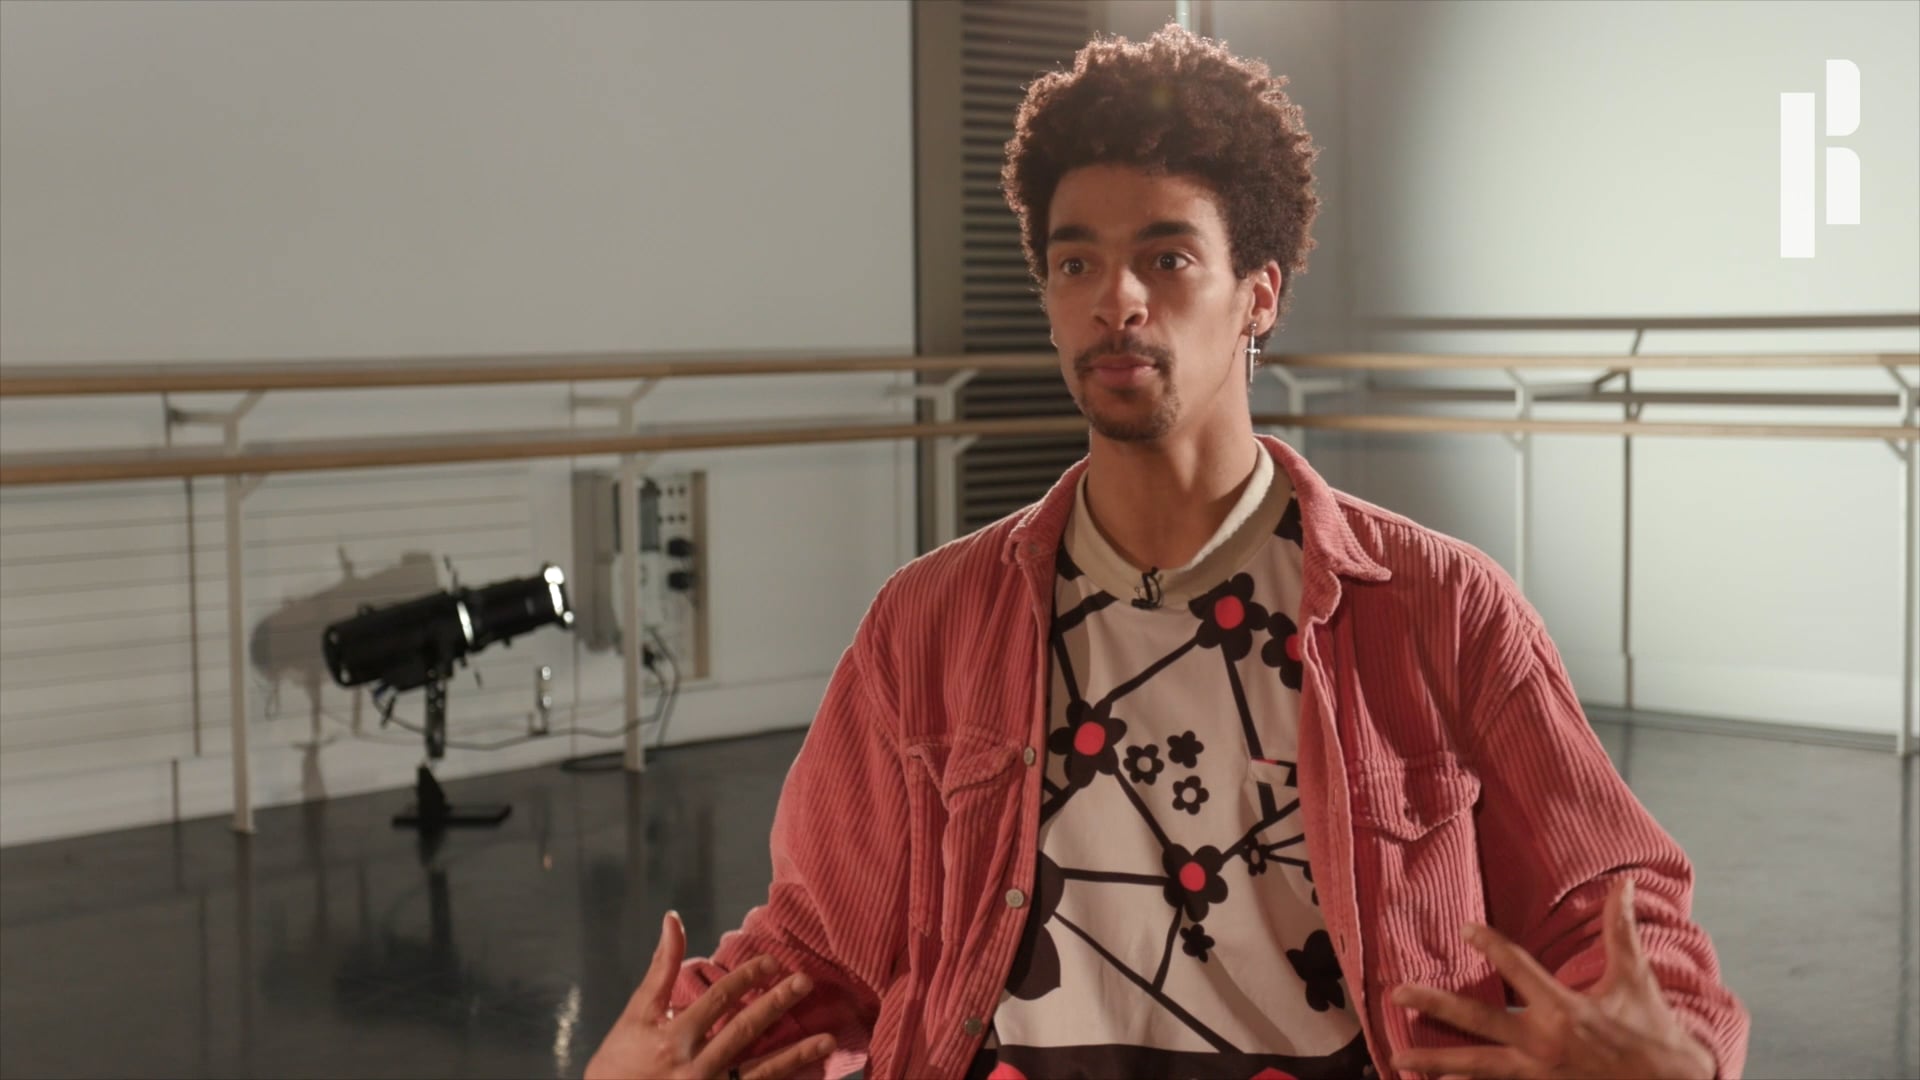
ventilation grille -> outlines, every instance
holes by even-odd
[[[1065,69],[1090,36],[1090,7],[1084,2],[1035,3],[1030,0],[963,0],[961,7],[963,304],[962,347],[965,352],[1051,351],[1048,325],[1021,251],[1019,227],[1000,190],[1000,174],[1016,111],[1031,80],[1049,71]],[[1064,471],[1087,453],[1085,435],[981,438],[959,460],[957,525],[962,533],[973,531],[1038,500]],[[1074,416],[1079,413],[1057,372],[981,373],[961,390],[957,404],[960,419]]]

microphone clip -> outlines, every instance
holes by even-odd
[[[1136,589],[1136,598],[1130,602],[1137,609],[1150,610],[1159,608],[1162,603],[1163,593],[1158,568],[1151,568],[1141,574],[1141,583]]]

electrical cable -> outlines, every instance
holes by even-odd
[[[663,693],[653,717],[636,720],[612,729],[603,729],[574,725],[484,742],[448,739],[445,744],[446,748],[478,751],[495,751],[529,742],[560,736],[579,734],[603,738],[621,737],[632,730],[661,724],[672,703],[672,694]],[[390,692],[384,701],[377,689],[373,695],[374,703],[382,709],[382,727],[389,723],[413,734],[425,736],[425,728],[394,716],[390,713],[398,694]],[[329,710],[323,710],[321,716],[351,728],[351,720]],[[350,736],[358,740],[377,742],[393,742],[368,733],[355,733]],[[648,668],[658,680],[664,691],[668,684],[655,665]],[[597,712],[620,710],[620,705],[606,705]],[[677,679],[673,685],[673,694],[677,694]]]
[[[569,735],[584,735],[600,738],[618,738],[638,728],[655,727],[658,731],[654,747],[663,745],[669,719],[679,694],[681,677],[677,661],[656,628],[649,626],[646,631],[658,647],[658,653],[643,648],[643,663],[659,687],[660,695],[651,717],[639,718],[609,730],[576,724],[488,741],[446,739],[445,746],[450,749],[492,752],[534,741]],[[573,772],[610,771],[624,766],[624,751],[610,751],[563,759],[559,764],[563,770]],[[392,715],[400,693],[375,687],[370,696],[381,714],[381,727],[390,724],[415,735],[425,737],[425,728]],[[348,737],[358,741],[395,744],[402,740],[381,739],[377,733],[351,731],[354,721],[331,710],[320,710],[321,716],[348,729]],[[621,705],[607,705],[595,710],[595,714],[622,709]],[[671,678],[659,670],[660,657],[666,658]],[[611,768],[602,768],[603,759],[612,761]]]
[[[667,646],[656,627],[648,627],[649,632],[659,650],[659,654],[666,659],[668,665],[672,672],[672,683],[665,695],[666,708],[662,714],[655,744],[656,748],[664,744],[673,708],[676,703],[680,689],[681,674],[677,661],[672,652]],[[654,673],[658,676],[657,668]]]
[[[652,649],[642,648],[643,663],[649,672],[660,681],[662,692],[653,717],[645,723],[659,725],[654,748],[662,744],[673,707],[677,700],[680,687],[680,677],[677,662],[656,629],[650,625],[647,629],[658,649],[657,655]],[[617,771],[625,767],[625,751],[618,750],[599,752],[565,759],[558,764],[563,771],[576,773]],[[664,657],[673,674],[671,683],[659,672],[658,657]]]

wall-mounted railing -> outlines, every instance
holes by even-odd
[[[0,454],[0,485],[39,485],[218,476],[224,480],[235,829],[252,832],[247,747],[240,505],[249,489],[276,473],[619,454],[626,483],[637,480],[643,458],[680,451],[928,438],[936,455],[937,540],[953,535],[956,463],[975,439],[998,436],[1071,433],[1086,428],[1080,416],[1010,420],[956,419],[956,390],[983,370],[1047,370],[1059,363],[1052,354],[972,354],[960,356],[765,356],[749,358],[596,354],[455,357],[226,364],[0,365],[0,398],[232,392],[243,395],[231,409],[206,413],[168,408],[168,424],[219,423],[225,436],[220,445]],[[1916,545],[1915,496],[1920,354],[1865,352],[1838,354],[1628,355],[1467,355],[1408,353],[1280,354],[1262,367],[1286,387],[1288,411],[1254,416],[1256,426],[1300,435],[1305,429],[1384,433],[1476,433],[1505,435],[1516,450],[1516,581],[1526,587],[1532,437],[1541,434],[1622,435],[1627,464],[1626,515],[1631,523],[1631,443],[1641,436],[1885,441],[1899,461],[1899,507],[1904,543],[1898,579],[1904,596],[1903,698],[1895,749],[1909,755],[1915,744]],[[351,438],[250,446],[240,433],[244,419],[265,394],[311,390],[390,390],[562,382],[629,383],[625,394],[591,399],[617,409],[619,421],[602,429],[476,433],[399,438]],[[746,425],[639,424],[641,399],[662,380],[896,372],[946,374],[944,382],[889,388],[931,401],[932,420],[921,423],[800,422]],[[1796,393],[1632,390],[1632,373],[1647,370],[1748,370],[1758,368],[1883,368],[1894,385],[1887,393]],[[1663,404],[1884,409],[1886,418],[1859,424],[1658,422],[1639,419],[1644,408]],[[1372,403],[1404,400],[1511,402],[1513,417],[1475,418],[1383,413],[1313,413],[1306,406],[1310,395],[1338,391]],[[1476,370],[1504,371],[1512,390],[1392,387],[1378,380],[1383,373]],[[1404,320],[1380,325],[1389,329],[1605,329],[1608,320]],[[1561,420],[1536,416],[1536,408],[1555,404],[1619,405],[1621,421]],[[624,625],[638,625],[636,529],[624,530]],[[1620,329],[1772,329],[1753,320],[1636,320]],[[1819,325],[1920,327],[1920,315],[1781,321],[1781,328]],[[639,635],[626,635],[626,715],[639,715]],[[1573,381],[1533,382],[1522,373],[1598,369],[1605,374]],[[1623,651],[1628,659],[1627,706],[1632,707],[1630,614],[1623,580]],[[644,768],[644,748],[637,728],[629,727],[628,767]]]

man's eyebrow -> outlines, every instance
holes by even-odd
[[[1163,220],[1151,223],[1138,231],[1135,238],[1136,242],[1144,242],[1156,239],[1179,236],[1199,236],[1200,230],[1193,223],[1180,220]],[[1093,230],[1087,226],[1069,224],[1053,229],[1048,236],[1048,244],[1067,242],[1091,242],[1096,238]]]

